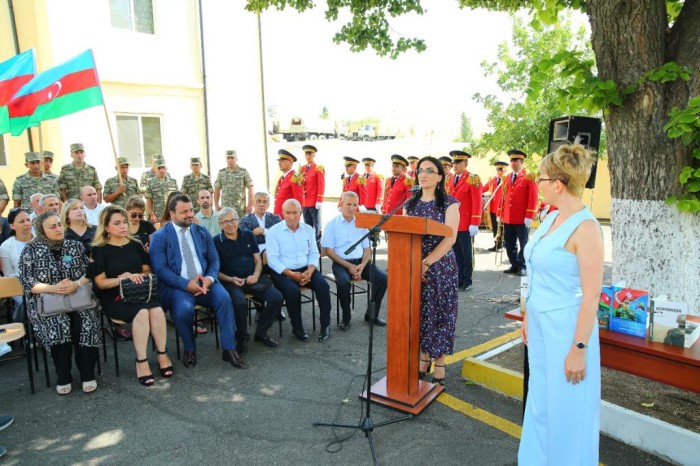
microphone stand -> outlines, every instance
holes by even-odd
[[[374,272],[376,264],[376,251],[379,240],[380,226],[394,216],[397,211],[405,206],[412,198],[400,204],[389,213],[383,215],[379,222],[375,225],[361,238],[346,250],[345,255],[349,254],[367,238],[370,238],[371,255],[369,276],[367,292],[368,296],[369,334],[367,368],[365,377],[366,393],[366,400],[365,413],[359,423],[355,424],[321,421],[313,421],[312,426],[325,426],[356,429],[362,430],[368,440],[374,466],[378,465],[375,447],[372,435],[373,428],[411,419],[413,415],[406,416],[396,419],[375,423],[371,419],[371,382],[372,370],[374,321],[379,312],[372,293],[373,289]],[[414,192],[419,193],[420,187]]]

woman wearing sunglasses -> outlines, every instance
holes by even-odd
[[[148,250],[150,239],[150,235],[156,231],[155,227],[148,221],[144,219],[145,208],[146,206],[144,199],[139,196],[132,196],[127,202],[125,208],[128,215],[129,233],[132,237],[136,238],[143,244],[146,251]]]

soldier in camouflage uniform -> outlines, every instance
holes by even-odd
[[[156,154],[152,156],[152,165],[151,169],[143,173],[140,180],[139,184],[141,193],[145,195],[148,185],[152,180],[156,177],[158,164],[164,163],[164,158],[161,154]],[[166,176],[168,179],[172,178],[170,174],[166,172]]]
[[[30,197],[34,194],[39,193],[60,195],[59,185],[55,179],[47,178],[43,176],[41,155],[37,152],[29,152],[25,154],[25,165],[28,169],[28,172],[17,177],[13,185],[13,193],[14,207],[25,207],[30,213],[34,212],[31,206]]]
[[[252,179],[247,170],[241,167],[237,166],[237,158],[236,151],[232,150],[226,150],[227,163],[227,167],[219,171],[214,187],[215,203],[217,211],[224,207],[233,207],[241,218],[252,211],[252,203],[254,191],[254,187]],[[247,189],[247,202],[246,199],[246,187]]]
[[[0,216],[1,216],[9,202],[9,195],[5,185],[3,181],[1,179],[0,181]]]
[[[92,186],[97,192],[97,197],[98,203],[102,203],[102,186],[98,178],[96,168],[84,162],[85,153],[83,143],[75,143],[70,146],[71,155],[73,162],[62,167],[60,172],[59,181],[59,186],[61,193],[61,199],[64,201],[70,198],[79,199],[81,188],[85,186]]]
[[[55,179],[58,185],[59,180],[59,176],[52,172],[52,167],[54,159],[54,153],[50,151],[42,151],[43,163],[43,169],[44,177],[51,178]]]
[[[124,208],[128,199],[132,196],[140,193],[138,182],[135,178],[128,176],[129,166],[128,158],[124,157],[118,157],[116,170],[118,171],[119,175],[106,180],[104,188],[104,201]]]
[[[145,195],[150,213],[150,218],[152,223],[157,223],[162,216],[165,210],[165,205],[169,194],[174,191],[178,191],[177,183],[175,179],[167,176],[167,168],[164,159],[160,159],[157,165],[157,173],[155,178],[148,184]]]
[[[190,160],[192,173],[185,176],[181,186],[181,192],[187,195],[192,199],[197,199],[200,191],[206,190],[212,193],[213,189],[210,178],[208,175],[201,173],[201,161],[199,157],[192,157]],[[200,204],[194,201],[193,206],[196,215],[200,210]]]

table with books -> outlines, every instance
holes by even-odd
[[[650,341],[643,337],[633,336],[610,330],[600,329],[601,364],[606,367],[625,372],[694,392],[700,393],[700,342],[696,342],[689,348]],[[505,313],[507,318],[519,321],[523,321],[523,315],[518,308]]]

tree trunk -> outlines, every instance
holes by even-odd
[[[613,278],[625,279],[628,286],[650,290],[653,295],[667,294],[670,300],[686,301],[692,310],[700,312],[700,295],[696,284],[700,267],[700,250],[696,236],[700,229],[700,216],[693,214],[681,214],[673,207],[666,206],[663,201],[669,196],[680,192],[678,176],[683,166],[690,165],[691,158],[690,149],[677,140],[670,140],[662,127],[669,121],[668,114],[675,107],[686,107],[689,99],[700,94],[700,40],[696,28],[700,21],[700,0],[686,0],[681,14],[671,29],[668,25],[664,0],[592,0],[588,3],[593,45],[600,79],[615,81],[620,89],[636,82],[648,71],[658,68],[671,60],[695,70],[689,82],[678,80],[670,83],[646,82],[637,93],[628,97],[620,107],[612,107],[605,115],[612,194]]]

